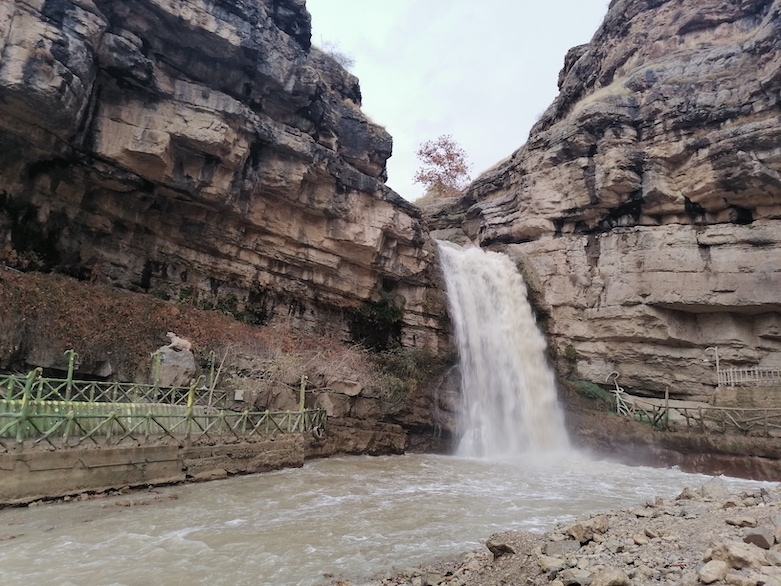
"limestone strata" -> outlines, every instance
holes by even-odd
[[[207,307],[217,307],[257,323],[291,318],[307,327],[333,328],[337,336],[348,337],[351,312],[365,302],[404,305],[395,335],[408,345],[437,350],[440,338],[436,315],[441,299],[427,291],[433,258],[417,210],[384,185],[386,161],[392,150],[391,136],[361,113],[359,81],[310,43],[310,18],[302,0],[194,0],[185,4],[168,0],[7,0],[0,7],[0,261],[15,267],[60,271]]]
[[[717,383],[713,365],[701,362],[705,348],[718,345],[722,366],[781,365],[781,251],[781,2],[776,0],[716,1],[616,0],[590,43],[570,50],[559,80],[560,94],[533,129],[526,145],[477,180],[460,202],[428,213],[434,235],[471,240],[512,254],[523,267],[562,368],[568,376],[602,382],[612,370],[621,372],[620,384],[641,392],[707,398]]]

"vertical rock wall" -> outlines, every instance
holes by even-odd
[[[621,385],[639,392],[662,393],[668,387],[673,396],[709,398],[717,381],[712,364],[701,362],[706,347],[719,346],[722,366],[781,365],[781,2],[774,0],[717,1],[713,0],[615,0],[591,43],[570,50],[559,78],[560,94],[532,130],[527,144],[475,182],[460,202],[428,213],[433,234],[455,239],[466,237],[485,246],[505,251],[515,257],[535,292],[540,321],[548,333],[560,368],[567,376],[601,382],[613,369],[621,372]]]
[[[344,338],[363,338],[368,327],[381,330],[377,345],[400,338],[406,345],[437,351],[443,343],[437,315],[442,307],[438,292],[430,290],[433,255],[417,210],[384,185],[386,161],[392,150],[391,136],[361,114],[359,81],[310,43],[310,18],[302,0],[7,0],[0,4],[0,261],[13,267],[57,271],[202,306],[220,308],[254,324],[289,318],[307,328],[331,329]]]

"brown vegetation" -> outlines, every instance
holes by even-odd
[[[28,357],[52,356],[60,369],[67,363],[63,353],[72,348],[78,352],[83,374],[102,362],[110,362],[113,370],[112,379],[142,381],[151,367],[150,353],[167,343],[166,332],[173,331],[192,342],[194,353],[203,373],[207,371],[212,352],[218,365],[223,362],[223,381],[258,377],[267,383],[278,382],[291,384],[307,375],[311,386],[322,386],[335,379],[358,380],[371,395],[383,399],[391,412],[440,371],[442,363],[418,352],[396,349],[379,353],[339,340],[337,336],[298,332],[289,324],[260,326],[243,323],[220,311],[208,311],[142,294],[119,290],[106,285],[88,284],[61,275],[17,272],[0,268],[0,369],[25,370],[41,362],[31,363]]]

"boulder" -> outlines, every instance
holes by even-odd
[[[752,527],[745,531],[743,537],[743,542],[753,544],[760,548],[767,550],[771,548],[774,545],[775,541],[774,531],[768,526],[761,526],[757,527]]]
[[[195,375],[196,371],[195,358],[191,350],[176,350],[167,346],[163,346],[156,351],[160,357],[160,362],[158,378],[158,382],[160,386],[189,386]]]
[[[737,542],[723,542],[713,547],[711,553],[712,560],[720,560],[726,562],[730,568],[736,569],[749,568],[758,569],[767,563],[765,555],[762,549],[753,544]]]
[[[704,565],[698,572],[699,580],[704,584],[710,584],[724,579],[729,569],[728,564],[722,560],[711,560]]]

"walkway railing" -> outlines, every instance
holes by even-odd
[[[736,432],[746,435],[765,437],[781,437],[781,408],[743,408],[721,407],[706,405],[689,406],[679,401],[670,406],[669,393],[665,391],[665,399],[649,400],[629,395],[616,383],[619,375],[616,371],[610,373],[606,379],[607,384],[613,379],[617,414],[649,423],[656,427],[667,430],[681,426],[685,420],[686,431],[698,431],[704,434]]]
[[[747,385],[768,386],[781,384],[781,368],[777,367],[749,367],[745,368],[738,368],[720,369],[718,372],[718,386],[734,386]]]
[[[39,368],[39,373],[30,391],[33,398],[38,401],[81,401],[93,403],[155,403],[173,405],[186,405],[190,391],[189,387],[169,387],[157,385],[100,381],[82,381],[70,379],[50,378],[41,377]],[[24,391],[28,375],[8,374],[0,376],[0,399],[13,400],[20,400]],[[195,388],[195,404],[213,408],[225,408],[229,406],[230,395],[228,391],[205,388]]]
[[[40,385],[40,368],[25,376],[21,389],[16,390],[17,378],[13,380],[12,398],[0,399],[0,452],[44,445],[49,449],[59,449],[90,446],[142,445],[185,441],[193,444],[213,442],[226,443],[249,440],[255,437],[269,437],[280,433],[311,432],[320,435],[328,419],[324,409],[303,409],[303,399],[298,410],[277,412],[234,411],[195,404],[198,396],[194,385],[185,392],[183,405],[178,398],[169,403],[135,402],[128,401],[110,402],[51,400],[48,385]]]
[[[616,400],[616,412],[620,415],[648,423],[656,427],[666,428],[669,421],[669,412],[667,406],[669,402],[669,392],[665,390],[665,405],[660,405],[651,401],[647,401],[640,398],[628,395],[623,388],[618,385],[617,380],[619,376],[619,372],[613,371],[605,379],[608,384],[613,377],[614,387],[614,393]]]
[[[687,430],[698,430],[704,433],[712,432],[723,433],[730,431],[736,431],[742,434],[769,437],[779,437],[781,433],[781,408],[736,408],[714,407],[680,407],[675,409],[685,421]]]

